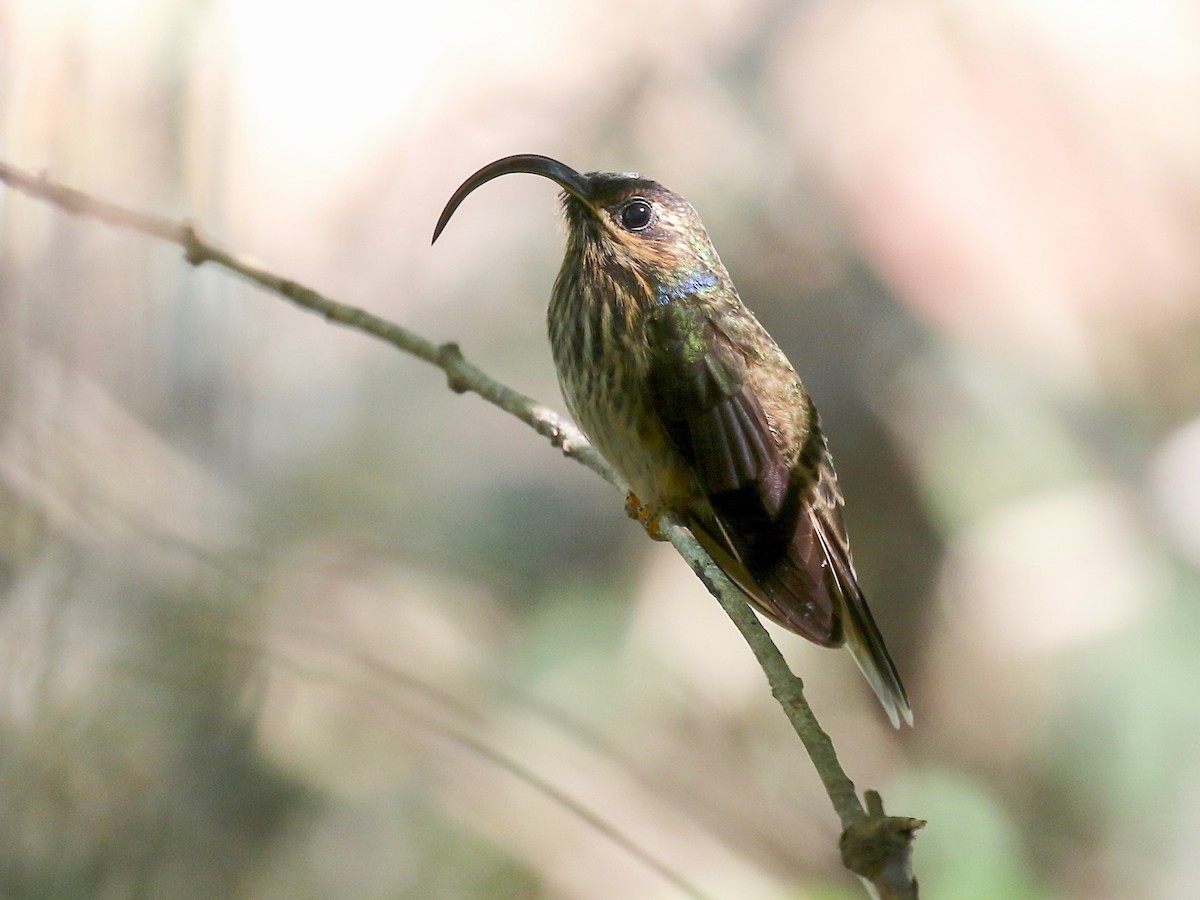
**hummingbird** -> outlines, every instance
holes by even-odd
[[[469,177],[450,198],[435,227],[434,242],[466,196],[488,181],[513,172],[540,175],[558,184],[567,233],[565,256],[552,290],[547,317],[551,350],[566,405],[583,432],[630,487],[626,508],[657,539],[659,518],[667,510],[676,515],[761,614],[822,647],[847,647],[896,728],[913,720],[906,692],[857,581],[842,512],[844,503],[817,410],[787,357],[740,298],[695,209],[682,197],[659,183],[632,173],[580,173],[551,157],[520,153],[491,162]]]

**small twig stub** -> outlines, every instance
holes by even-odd
[[[885,816],[881,796],[876,791],[866,791],[867,816],[847,828],[840,838],[840,850],[844,866],[871,884],[880,900],[918,900],[918,884],[912,870],[912,852],[915,832],[927,824],[923,819]]]

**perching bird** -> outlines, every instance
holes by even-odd
[[[549,157],[522,153],[493,162],[472,175],[450,198],[434,230],[435,241],[465,196],[489,180],[508,173],[535,173],[558,183],[567,225],[567,248],[548,308],[549,341],[567,407],[585,434],[632,488],[629,505],[654,537],[657,514],[673,510],[761,613],[821,646],[847,646],[896,727],[913,719],[906,692],[857,582],[841,510],[843,500],[814,405],[785,355],[740,299],[693,206],[667,188],[634,174],[580,173]]]

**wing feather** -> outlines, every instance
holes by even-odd
[[[841,493],[816,413],[810,407],[803,445],[791,464],[785,457],[748,374],[755,351],[721,328],[711,305],[682,298],[654,309],[648,317],[650,402],[678,451],[684,458],[705,501],[694,505],[689,522],[698,539],[763,614],[824,647],[846,644],[895,725],[913,718],[903,686],[857,582],[841,512]]]
[[[703,304],[674,302],[655,309],[646,322],[651,349],[649,380],[653,405],[673,442],[687,462],[712,511],[693,523],[702,541],[765,614],[818,643],[833,646],[842,642],[837,595],[829,589],[827,568],[807,516],[801,514],[806,481],[802,469],[793,472],[778,445],[774,432],[747,376],[753,349],[740,345],[720,327]]]
[[[895,726],[903,719],[912,724],[912,713],[900,678],[857,583],[841,511],[841,497],[832,463],[815,412],[810,409],[805,441],[793,466],[788,464],[747,373],[754,349],[741,345],[721,328],[706,304],[675,301],[655,309],[646,320],[650,349],[649,381],[652,405],[675,445],[687,463],[708,505],[695,509],[690,524],[701,543],[763,613],[788,628],[823,646],[847,645]]]

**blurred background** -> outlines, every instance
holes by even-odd
[[[434,249],[428,239],[444,200],[478,166],[511,152],[544,152],[583,170],[637,170],[676,189],[697,206],[742,295],[792,358],[822,410],[846,496],[859,574],[912,696],[917,728],[893,732],[848,658],[776,632],[854,780],[882,791],[890,813],[926,818],[914,859],[927,898],[1190,898],[1199,895],[1200,653],[1200,6],[1194,3],[752,0],[294,4],[279,0],[0,0],[0,158],[130,206],[200,221],[215,238],[280,273],[462,349],[497,378],[561,409],[544,333],[544,309],[563,245],[552,184],[506,177],[471,196]],[[715,898],[862,897],[836,857],[837,823],[810,765],[734,628],[669,547],[650,543],[608,486],[478,397],[451,394],[438,371],[207,268],[192,271],[175,248],[78,219],[0,188],[0,897],[672,898],[692,894]]]

